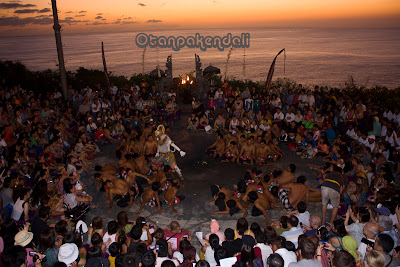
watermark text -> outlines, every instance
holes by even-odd
[[[250,44],[250,33],[243,33],[239,36],[234,36],[230,33],[223,37],[219,36],[212,37],[210,36],[203,36],[197,33],[193,36],[184,37],[182,36],[174,37],[176,36],[155,36],[151,34],[140,33],[136,35],[135,41],[136,45],[140,48],[144,48],[148,46],[151,48],[159,47],[160,48],[170,48],[175,51],[179,51],[181,49],[185,47],[192,48],[198,48],[203,51],[205,51],[209,48],[216,48],[220,51],[224,51],[225,48],[249,48]]]

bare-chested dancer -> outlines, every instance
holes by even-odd
[[[273,154],[270,148],[266,144],[266,142],[263,138],[260,142],[260,143],[256,148],[256,162],[257,162],[259,166],[268,165],[266,164],[271,164],[273,160]]]
[[[286,170],[282,170],[282,174],[275,178],[276,183],[281,186],[286,185],[286,184],[295,182],[295,179],[294,174],[296,169],[296,165],[292,164],[290,164],[288,168]]]
[[[282,187],[278,187],[275,183],[271,183],[269,190],[273,196],[280,200],[282,207],[289,211],[293,211],[297,208],[297,204],[301,201],[303,201],[307,204],[309,201],[309,192],[307,188],[304,184],[292,183],[287,184]]]
[[[148,135],[147,139],[144,145],[143,152],[144,155],[146,160],[150,160],[149,159],[154,157],[157,152],[157,148],[158,144],[156,140],[154,138],[152,134]]]
[[[322,199],[321,192],[318,188],[312,187],[307,186],[306,181],[307,183],[307,180],[305,176],[299,176],[297,179],[297,183],[302,184],[303,184],[308,188],[309,194],[309,202],[321,202]]]
[[[227,147],[225,152],[222,156],[221,158],[221,162],[238,162],[239,155],[239,151],[237,145],[235,141],[231,141]]]
[[[148,182],[150,183],[150,179],[146,176],[139,173],[135,172],[134,171],[130,169],[126,169],[126,175],[125,179],[128,183],[130,186],[134,185],[135,181],[137,178],[138,177],[142,178]]]
[[[254,137],[251,136],[247,141],[248,142],[243,143],[243,145],[241,150],[239,159],[240,163],[241,163],[249,165],[253,165],[254,161],[255,151],[254,141]]]
[[[223,192],[219,192],[221,193],[218,193],[217,197],[213,203],[214,205],[218,207],[218,211],[213,211],[212,214],[228,214],[232,216],[241,210],[243,213],[242,219],[246,217],[248,213],[246,209],[243,206],[240,199],[236,197],[230,197],[228,198]]]
[[[160,201],[159,198],[158,191],[162,185],[158,182],[154,182],[151,186],[151,187],[146,188],[141,197],[142,202],[139,209],[134,215],[137,216],[140,214],[146,204],[150,206],[151,207],[155,207],[157,206],[159,212],[164,211],[161,207]]]
[[[289,201],[292,206],[296,209],[297,209],[297,204],[302,201],[304,201],[307,205],[309,201],[309,193],[308,189],[304,184],[298,183],[290,183],[283,186],[285,189],[289,191]]]
[[[270,209],[271,209],[271,205],[268,199],[265,194],[258,192],[254,191],[250,191],[248,195],[248,200],[250,204],[253,204],[252,215],[252,216],[256,216],[263,215],[266,220],[266,222],[269,226],[270,220],[268,215],[266,211]]]
[[[216,135],[217,139],[215,143],[214,143],[206,149],[206,151],[211,157],[216,158],[221,158],[225,151],[225,142],[223,139],[223,135],[219,132],[218,131]]]
[[[175,208],[175,204],[180,203],[184,198],[184,196],[177,196],[177,193],[180,187],[184,187],[180,185],[179,184],[179,180],[175,178],[175,179],[172,180],[165,193],[164,198],[166,203],[170,205],[173,213],[178,213],[178,212]]]
[[[116,195],[120,195],[122,197],[126,197],[128,193],[129,199],[129,203],[127,208],[129,209],[131,206],[135,197],[135,193],[130,190],[129,189],[129,184],[125,181],[121,179],[117,179],[114,181],[107,181],[105,186],[106,188],[106,196],[105,194],[106,203],[110,203],[108,211],[111,211],[112,209],[113,204],[113,200]],[[107,200],[107,197],[109,197],[109,200]]]

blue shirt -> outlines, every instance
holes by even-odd
[[[298,245],[298,237],[303,234],[303,229],[301,228],[293,227],[288,231],[286,231],[281,234],[281,236],[286,238],[286,240],[292,242],[295,246],[297,249]]]
[[[331,142],[334,138],[335,140],[336,135],[334,130],[332,129],[327,129],[325,130],[327,137],[328,141]]]

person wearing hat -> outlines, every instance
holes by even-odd
[[[346,235],[348,236],[344,236],[342,240],[343,244],[343,249],[347,251],[354,257],[355,261],[355,265],[356,267],[360,267],[362,264],[362,260],[363,258],[360,252],[357,251],[358,244],[357,243],[353,237]]]
[[[66,267],[70,267],[74,262],[77,263],[79,262],[79,251],[77,246],[76,245],[76,244],[71,243],[68,243],[64,244],[60,247],[58,255],[58,260],[64,263],[68,266]]]
[[[30,223],[27,223],[22,231],[20,231],[15,235],[14,240],[15,241],[14,245],[17,246],[21,246],[25,248],[26,252],[26,258],[27,266],[29,266],[33,264],[33,257],[28,254],[33,251],[34,246],[32,242],[33,237],[33,233],[32,232],[28,232],[29,224]]]

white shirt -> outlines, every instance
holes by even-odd
[[[305,95],[299,95],[298,100],[300,102],[305,102],[303,103],[307,102],[307,96]]]
[[[63,96],[62,95],[60,92],[56,92],[54,98],[57,99]]]
[[[113,87],[110,87],[110,91],[111,90],[113,95],[116,95],[118,91],[118,87],[114,85]]]
[[[274,120],[283,120],[284,118],[284,114],[282,112],[278,113],[276,112],[274,115]]]
[[[3,138],[0,142],[0,147],[7,147],[7,144]]]
[[[383,125],[381,129],[381,136],[383,136],[381,137],[386,136],[387,132],[387,126],[385,125]]]
[[[271,127],[267,124],[268,125],[260,124],[259,128],[264,131],[266,131]]]
[[[140,238],[141,241],[146,241],[148,240],[147,231],[142,231],[142,234]],[[150,234],[153,234],[155,232],[154,228],[150,228],[149,230]]]
[[[392,119],[393,113],[390,111],[386,112],[386,110],[383,114],[384,119],[385,118],[388,118],[390,121]]]
[[[100,111],[101,107],[101,103],[99,101],[97,104],[95,103],[92,104],[92,112],[96,113]]]
[[[23,204],[26,202],[22,199],[18,198],[18,199],[15,203],[13,207],[12,214],[11,213],[11,218],[16,221],[20,220],[22,213],[23,215],[24,209]]]
[[[385,137],[385,141],[389,143],[392,147],[396,147],[397,146],[396,139],[397,141],[397,136],[395,132],[393,131],[391,136],[387,136]]]
[[[78,205],[78,201],[76,199],[75,195],[71,193],[67,193],[69,194],[66,194],[64,199],[64,203],[71,208],[71,209],[76,207]]]
[[[314,105],[315,103],[315,97],[313,95],[309,96],[307,94],[306,99],[306,103],[310,106]]]
[[[96,129],[97,131],[97,127],[95,123],[93,121],[92,123],[88,123],[86,128],[88,132],[92,132],[91,133],[95,131]]]
[[[278,254],[283,258],[284,262],[284,267],[288,267],[290,263],[295,262],[297,262],[297,257],[295,253],[291,251],[289,251],[285,248],[281,248],[277,250],[274,252]]]
[[[299,223],[298,227],[300,227],[300,223],[302,223],[302,224],[307,226],[310,227],[309,223],[310,217],[310,213],[307,211],[303,212],[305,213],[300,213],[296,215],[295,216],[299,219]]]
[[[371,149],[371,151],[372,153],[375,147],[375,142],[371,143],[367,142],[365,145]]]
[[[400,112],[399,114],[395,115],[397,114],[393,114],[392,118],[394,119],[392,120],[398,124],[400,124]]]
[[[109,247],[111,244],[111,243],[115,242],[117,242],[117,237],[116,239],[117,234],[116,233],[112,235],[111,235],[107,232],[106,232],[103,237],[103,243],[107,243],[110,238],[112,240],[110,241],[112,242],[107,245],[106,249],[107,253],[109,251]]]
[[[396,225],[398,222],[399,224],[397,216],[394,214],[390,214],[389,216],[392,220],[393,221],[393,225]]]
[[[263,265],[265,267],[267,266],[267,260],[270,255],[273,254],[272,248],[269,246],[262,243],[258,243],[254,246],[260,248],[262,257]]]
[[[287,113],[285,117],[285,121],[286,121],[290,123],[290,122],[294,121],[295,117],[295,114],[293,113]]]
[[[360,252],[362,256],[363,260],[364,258],[366,253],[367,245],[367,244],[360,242],[358,246],[358,252]],[[375,242],[375,240],[371,239],[366,239],[369,241]]]
[[[222,95],[223,97],[223,91],[219,92],[220,91],[216,91],[214,98],[216,101],[219,97],[219,95]]]
[[[217,264],[216,260],[215,262],[214,254],[214,250],[209,246],[208,246],[204,255],[205,259],[209,264],[211,266],[216,266]],[[156,267],[158,267],[157,265]]]
[[[111,103],[110,102],[106,103],[107,102],[102,102],[101,107],[104,109],[109,109],[111,105]]]
[[[355,129],[350,129],[352,130],[348,129],[346,132],[346,133],[349,137],[354,138],[356,135],[355,131],[353,130]]]

